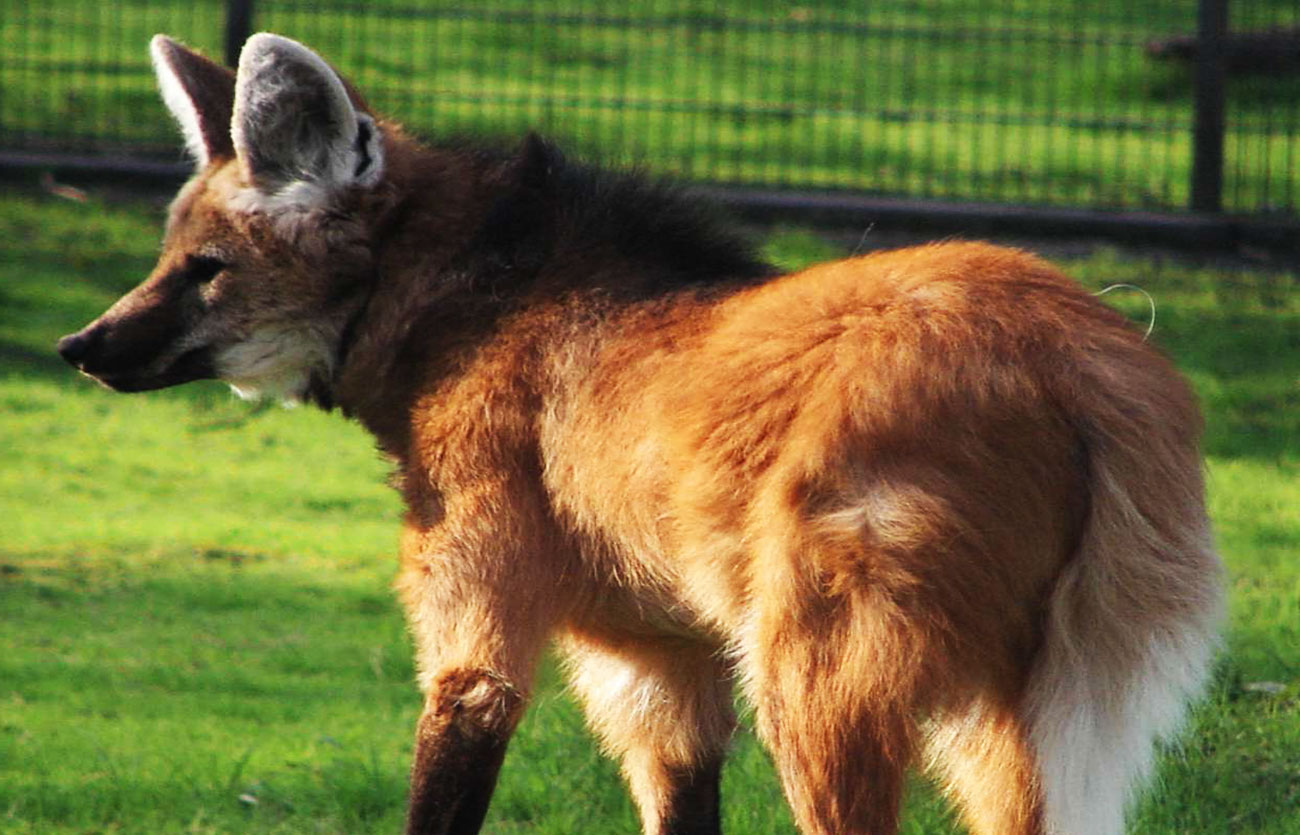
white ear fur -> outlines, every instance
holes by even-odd
[[[249,38],[241,54],[237,73],[234,109],[231,131],[236,155],[246,177],[262,195],[291,203],[326,199],[333,190],[349,186],[369,186],[378,182],[383,170],[381,134],[373,118],[355,108],[341,79],[317,54],[293,40],[263,32]]]
[[[150,42],[150,53],[159,88],[166,106],[178,123],[183,134],[187,150],[201,168],[209,162],[207,147],[202,134],[198,113],[192,100],[182,85],[175,68],[168,59],[166,52],[168,39],[162,35],[156,35]]]
[[[164,35],[157,35],[150,41],[150,53],[159,88],[165,104],[181,128],[187,149],[200,167],[206,166],[214,156],[225,156],[231,152],[229,125],[234,86],[232,73]]]

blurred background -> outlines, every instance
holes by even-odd
[[[535,128],[579,151],[728,189],[732,199],[777,202],[809,193],[966,201],[1050,208],[1227,213],[1244,220],[1295,222],[1300,204],[1300,0],[881,0],[812,0],[808,2],[665,0],[369,0],[0,0],[0,165],[182,172],[175,130],[156,95],[146,49],[149,36],[161,31],[230,63],[249,32],[270,30],[304,41],[349,75],[379,111],[426,135],[458,133],[518,135]]]

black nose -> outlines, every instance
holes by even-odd
[[[59,354],[72,365],[80,367],[91,349],[93,339],[89,329],[80,332],[64,336],[58,342],[56,347]]]

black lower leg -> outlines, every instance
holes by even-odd
[[[488,674],[466,671],[443,677],[433,691],[417,728],[416,751],[411,777],[411,793],[406,828],[407,835],[475,835],[482,825],[513,727],[522,708],[522,697],[514,690]]]
[[[722,759],[718,758],[709,762],[675,772],[662,827],[663,835],[716,835],[721,832],[719,806]]]

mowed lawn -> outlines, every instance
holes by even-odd
[[[52,353],[55,338],[84,324],[150,269],[161,222],[160,201],[74,203],[12,189],[0,201],[0,832],[11,833],[352,833],[397,831],[401,824],[411,732],[419,705],[404,626],[390,590],[400,506],[368,436],[336,415],[243,404],[216,383],[135,396],[111,394],[76,376]],[[1181,746],[1165,755],[1156,789],[1139,805],[1135,830],[1144,833],[1300,833],[1300,315],[1298,275],[1277,270],[1217,269],[1101,251],[1068,264],[1092,288],[1120,282],[1142,285],[1158,304],[1153,340],[1171,353],[1199,391],[1207,412],[1211,505],[1231,584],[1231,621],[1216,683]],[[599,755],[549,662],[531,709],[511,748],[487,826],[494,833],[628,833],[637,826],[613,765]],[[748,732],[739,733],[724,781],[724,822],[731,833],[790,833],[792,828],[766,757]],[[790,267],[839,252],[808,231],[777,230],[765,243],[773,257]],[[909,797],[906,833],[960,832],[921,779]],[[1105,297],[1145,326],[1148,302],[1134,291]]]

